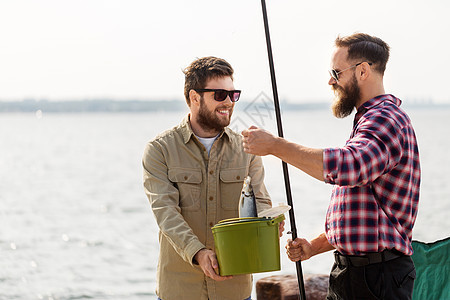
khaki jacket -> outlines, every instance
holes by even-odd
[[[187,116],[179,125],[159,135],[147,144],[143,158],[144,176],[144,187],[160,230],[159,234],[160,250],[157,272],[157,295],[164,300],[197,299],[243,300],[251,295],[252,283],[252,275],[238,275],[229,280],[217,282],[205,276],[201,269],[193,260],[194,255],[203,248],[214,249],[214,241],[211,227],[221,220],[238,217],[238,204],[244,179],[248,174],[252,179],[252,185],[257,201],[257,210],[261,211],[271,207],[271,201],[264,184],[264,171],[261,158],[244,152],[240,135],[227,128],[221,133],[212,146],[209,156],[207,150],[194,135]]]

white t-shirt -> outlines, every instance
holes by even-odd
[[[208,156],[209,154],[211,149],[214,142],[220,134],[220,132],[217,136],[210,138],[204,138],[196,136],[200,142],[204,145],[208,152]]]

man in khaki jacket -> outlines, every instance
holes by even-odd
[[[257,201],[257,210],[261,211],[271,207],[271,201],[264,184],[264,172],[261,157],[243,152],[241,136],[228,128],[235,103],[239,98],[241,92],[233,87],[233,68],[225,60],[213,57],[206,57],[195,60],[184,72],[185,76],[184,93],[190,112],[179,125],[159,135],[148,143],[143,157],[144,177],[144,187],[160,230],[159,234],[160,250],[157,273],[157,295],[161,300],[200,299],[241,300],[250,299],[252,286],[252,275],[220,276],[218,263],[214,251],[214,243],[211,227],[221,220],[238,217],[238,204],[244,178],[251,175],[253,188]]]

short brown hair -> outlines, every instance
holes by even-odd
[[[233,80],[233,75],[234,71],[230,64],[223,59],[211,56],[207,57],[199,58],[194,61],[185,69],[182,71],[185,75],[185,80],[184,93],[188,106],[190,106],[189,91],[192,89],[201,89],[205,88],[207,81],[214,78],[218,78],[228,76]]]
[[[386,65],[389,58],[389,53],[390,47],[384,41],[377,37],[371,36],[367,34],[361,33],[356,33],[349,36],[342,37],[338,36],[335,42],[336,47],[348,47],[348,60],[354,60],[359,59],[365,61],[373,63],[374,69],[383,75],[386,68]]]

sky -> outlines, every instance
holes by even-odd
[[[254,0],[234,0],[222,1],[206,0],[174,1],[114,0],[28,0],[0,0],[0,101],[19,101],[23,99],[72,100],[108,98],[122,100],[132,99],[149,100],[183,99],[184,76],[182,70],[198,57],[215,56],[228,60],[235,70],[235,88],[243,90],[241,99],[252,100],[261,93],[272,94],[261,6],[261,2]],[[276,75],[280,100],[296,103],[331,101],[333,95],[327,83],[333,43],[337,36],[363,32],[380,37],[391,46],[391,55],[385,75],[385,91],[407,101],[429,101],[450,103],[450,95],[446,89],[450,67],[450,2],[442,0],[356,1],[330,1],[266,0]]]

